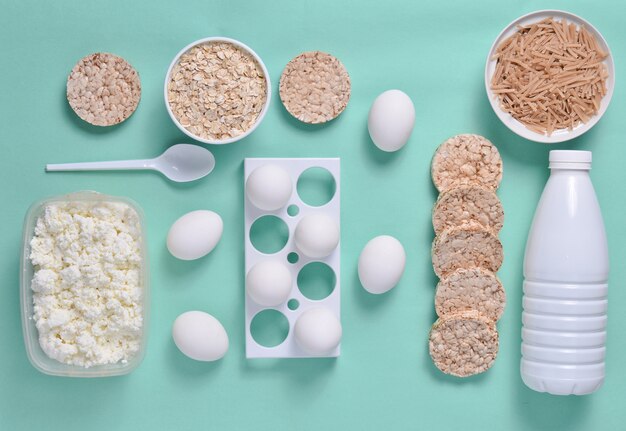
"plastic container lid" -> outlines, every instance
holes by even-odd
[[[549,156],[550,168],[573,169],[590,169],[592,160],[592,151],[566,150],[551,150]]]

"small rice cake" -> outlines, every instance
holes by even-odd
[[[480,267],[496,273],[499,269],[503,261],[503,250],[502,245],[497,236],[490,230],[473,221],[458,227],[448,228],[434,239],[432,249],[432,261],[434,270],[439,278],[443,278],[454,271],[460,268]]]
[[[137,107],[141,96],[141,87],[139,75],[135,69],[121,57],[108,53],[95,53],[82,58],[74,67],[67,79],[67,98],[71,107],[80,118],[89,123],[96,126],[110,126],[120,123],[130,117]]]
[[[350,98],[351,88],[351,82],[347,71],[344,66],[335,56],[319,51],[312,51],[302,53],[291,60],[286,66],[281,76],[279,84],[279,96],[285,108],[292,116],[305,123],[314,124],[325,123],[339,116],[346,107]]]
[[[495,191],[499,186],[502,176],[503,169],[502,160],[496,147],[487,138],[473,134],[460,134],[450,138],[440,145],[434,154],[431,165],[431,173],[433,181],[438,191],[442,192],[458,186],[471,184],[482,186]]]
[[[431,328],[429,339],[429,353],[436,367],[444,373],[459,377],[466,377],[484,372],[492,366],[497,356],[499,345],[499,337],[494,323],[485,318],[478,311],[470,311],[457,314],[444,316],[438,319]]]
[[[455,314],[462,312],[475,310],[485,317],[494,322],[499,320],[504,310],[506,302],[505,292],[501,283],[495,274],[482,268],[459,268],[440,281],[437,286],[435,297],[435,306],[438,317]]]
[[[502,229],[504,218],[504,213],[502,205],[499,199],[493,190],[481,186],[469,185],[465,185],[450,189],[440,194],[434,207],[432,217],[433,226],[436,234],[440,234],[443,230],[470,222],[476,222],[496,233]]]

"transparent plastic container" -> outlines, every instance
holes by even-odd
[[[41,372],[49,375],[73,377],[106,377],[127,374],[134,370],[142,361],[145,353],[149,320],[149,282],[148,259],[146,244],[144,216],[142,209],[133,201],[127,198],[110,196],[91,191],[83,191],[75,193],[43,199],[32,204],[27,213],[24,222],[20,277],[20,295],[23,335],[28,358],[33,366]],[[141,229],[141,252],[142,256],[141,275],[143,322],[140,348],[136,355],[124,363],[120,362],[113,364],[100,365],[87,368],[74,365],[69,365],[48,357],[39,344],[38,333],[33,316],[33,292],[30,287],[33,276],[34,270],[29,258],[30,252],[30,244],[38,218],[48,204],[66,202],[70,201],[107,202],[127,204],[137,212]]]

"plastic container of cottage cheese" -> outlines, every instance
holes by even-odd
[[[23,335],[28,358],[33,366],[43,373],[51,375],[73,377],[106,377],[127,374],[136,368],[141,362],[145,354],[149,316],[149,281],[148,262],[143,211],[136,203],[127,198],[110,196],[91,191],[83,191],[72,194],[47,198],[34,203],[27,212],[24,223],[20,278],[20,295]],[[78,202],[89,204],[108,203],[118,203],[125,204],[136,212],[138,217],[138,224],[141,232],[137,234],[140,240],[139,253],[140,257],[138,285],[142,291],[140,303],[142,312],[142,323],[140,333],[138,337],[139,348],[129,359],[102,365],[83,366],[66,364],[50,357],[41,347],[39,339],[39,332],[35,324],[33,299],[34,293],[31,287],[35,270],[29,257],[31,253],[31,241],[35,233],[35,227],[39,218],[43,213],[46,207],[50,205],[67,203]]]

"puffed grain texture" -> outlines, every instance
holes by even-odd
[[[137,108],[141,95],[141,86],[139,76],[134,68],[121,57],[108,53],[94,53],[83,58],[75,65],[68,77],[66,90],[68,101],[71,107],[80,118],[93,125],[100,126],[109,126],[117,124],[127,119]]]
[[[503,262],[503,251],[502,244],[494,233],[477,223],[473,222],[445,230],[434,239],[432,249],[432,261],[434,270],[439,278],[443,278],[452,272],[460,268],[478,267],[497,272]]]
[[[313,124],[324,123],[337,117],[346,107],[350,97],[351,89],[350,77],[344,66],[335,56],[319,51],[312,51],[299,54],[287,64],[281,76],[279,86],[279,94],[282,102],[288,112],[302,122]]]
[[[466,311],[476,310],[484,316],[494,322],[499,320],[504,310],[506,302],[505,292],[499,279],[490,271],[479,268],[459,268],[440,281],[437,286],[435,297],[435,306],[438,317],[455,314]]]
[[[442,317],[437,320],[430,331],[429,342],[429,353],[436,367],[444,373],[459,377],[466,377],[487,371],[493,364],[497,356],[499,344],[498,334],[494,324],[482,316],[476,310]]]
[[[501,202],[493,190],[481,186],[469,185],[465,185],[450,189],[440,194],[434,207],[432,217],[433,226],[436,234],[440,234],[443,230],[464,224],[470,222],[476,222],[496,233],[502,229],[504,218],[504,212]]]
[[[460,134],[450,138],[440,145],[434,154],[431,165],[431,172],[433,181],[437,189],[442,192],[451,188],[470,184],[479,185],[493,190],[497,189],[501,181],[503,169],[501,157],[497,149],[489,140],[482,136],[473,134]]]

